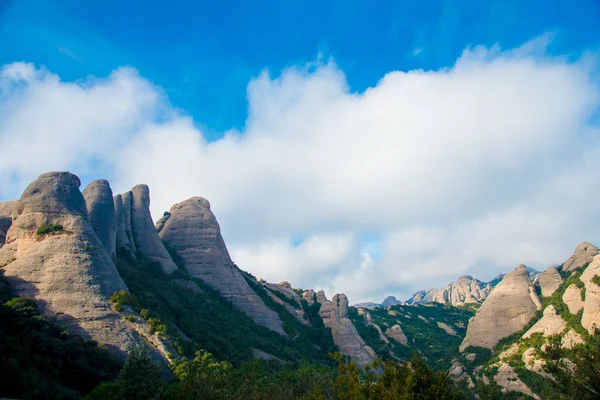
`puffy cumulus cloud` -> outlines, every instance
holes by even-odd
[[[600,103],[593,58],[574,61],[546,55],[544,37],[512,50],[477,47],[467,49],[453,66],[436,71],[396,71],[386,74],[376,85],[361,93],[351,92],[342,71],[331,61],[286,69],[276,78],[265,72],[248,84],[248,119],[242,132],[228,131],[217,141],[207,142],[192,119],[170,106],[163,92],[128,68],[118,70],[106,78],[63,83],[56,75],[28,64],[7,64],[0,74],[0,191],[16,196],[26,183],[44,170],[68,169],[88,177],[109,178],[116,192],[146,182],[151,189],[153,215],[158,216],[172,204],[198,194],[210,199],[234,259],[240,267],[269,280],[287,280],[299,286],[347,293],[351,301],[380,300],[389,293],[404,298],[417,289],[442,285],[466,272],[486,280],[523,262],[539,268],[565,260],[577,243],[585,240],[600,243],[599,212],[594,200],[599,197],[598,131],[590,122]]]

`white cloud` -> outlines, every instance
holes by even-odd
[[[69,169],[86,177],[108,178],[117,192],[139,183],[147,183],[151,189],[153,215],[158,216],[172,204],[197,194],[209,198],[235,260],[240,267],[272,281],[288,280],[297,285],[346,292],[352,302],[383,299],[388,293],[403,297],[420,288],[442,285],[466,272],[487,279],[522,262],[538,267],[563,261],[579,241],[588,240],[600,244],[600,230],[596,226],[600,216],[594,201],[599,193],[598,132],[589,122],[599,103],[599,92],[589,60],[572,62],[545,54],[546,38],[542,37],[514,50],[468,48],[451,68],[435,71],[390,72],[364,93],[350,92],[343,72],[331,61],[286,69],[276,78],[265,72],[248,84],[249,117],[243,132],[232,131],[216,142],[207,142],[191,118],[170,106],[163,92],[128,68],[119,69],[107,78],[65,83],[49,72],[21,62],[5,66],[0,74],[0,190],[5,198],[18,196],[28,182],[46,170]],[[364,252],[377,247],[378,255]]]

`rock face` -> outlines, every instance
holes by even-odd
[[[499,368],[496,375],[495,374],[494,379],[498,385],[502,387],[502,393],[513,392],[519,392],[538,400],[541,398],[534,393],[521,381],[516,373],[512,367],[508,364],[502,363]]]
[[[400,325],[397,324],[387,329],[385,332],[386,335],[391,338],[395,340],[399,343],[403,345],[408,346],[408,340],[401,328]]]
[[[521,265],[505,276],[487,298],[468,324],[466,336],[460,347],[460,352],[469,346],[477,346],[492,349],[497,344],[499,340],[516,332],[522,328],[536,315],[540,302],[534,290],[527,269]]]
[[[566,323],[562,317],[558,314],[554,306],[550,305],[544,310],[542,318],[539,319],[523,336],[523,338],[527,338],[536,333],[542,333],[544,337],[552,336],[553,335],[562,333],[566,327]]]
[[[582,290],[574,284],[571,284],[565,291],[563,295],[563,301],[567,306],[571,314],[577,314],[584,306],[584,302],[582,298]]]
[[[96,180],[89,183],[82,193],[86,203],[89,219],[95,232],[109,255],[116,263],[116,223],[115,210],[112,191],[107,180]]]
[[[595,332],[597,328],[600,328],[600,286],[593,282],[594,277],[600,275],[600,255],[596,255],[581,276],[580,279],[585,285],[585,298],[583,310],[583,314],[581,322],[583,327],[591,334]]]
[[[262,300],[252,289],[232,262],[220,232],[220,228],[207,200],[200,197],[194,197],[175,205],[157,223],[158,236],[177,256],[190,275],[202,280],[216,289],[239,309],[252,318],[255,322],[283,335],[286,335],[282,322],[277,314],[266,306]]]
[[[316,295],[315,291],[311,289],[303,293],[303,296],[302,296],[305,301],[307,301],[308,305],[310,305],[314,304]]]
[[[139,255],[148,260],[158,263],[166,273],[171,273],[177,269],[176,265],[161,241],[156,231],[149,209],[150,202],[149,189],[146,185],[137,185],[130,191],[114,198],[115,210],[122,210],[115,217],[119,223],[117,227],[117,242],[119,246],[133,255]]]
[[[487,298],[493,288],[490,284],[484,283],[468,275],[465,275],[436,292],[431,301],[456,306],[464,304],[474,303],[478,304],[483,302]]]
[[[53,172],[41,175],[38,179],[29,185],[16,205],[13,213],[14,219],[7,235],[7,243],[0,251],[0,264],[14,258],[3,270],[16,294],[35,299],[45,315],[55,317],[57,322],[73,333],[96,341],[123,358],[129,346],[141,342],[141,338],[129,324],[112,309],[109,298],[114,292],[127,289],[114,264],[95,232],[88,219],[86,203],[79,189],[80,181],[78,177],[68,172]],[[55,232],[38,235],[37,228],[54,225]]]
[[[572,329],[571,329],[563,336],[561,344],[562,347],[567,349],[571,349],[575,346],[577,345],[584,344],[585,343],[581,335]]]
[[[406,301],[406,303],[411,305],[424,304],[431,302],[434,296],[437,294],[438,290],[436,289],[430,289],[426,290],[422,290],[415,293],[414,293],[412,297]]]
[[[541,290],[542,296],[547,297],[551,296],[559,287],[562,282],[562,278],[560,274],[556,268],[552,267],[548,267],[546,270],[538,275],[536,283],[537,283]]]
[[[577,246],[574,253],[568,260],[563,263],[562,267],[561,267],[563,271],[572,271],[583,267],[587,264],[591,262],[592,260],[599,252],[597,247],[587,242],[584,242]]]
[[[334,342],[338,347],[341,354],[348,356],[357,363],[361,367],[370,362],[376,357],[375,351],[365,343],[348,317],[348,298],[343,294],[338,294],[333,297],[332,301],[327,300],[322,290],[317,293],[317,301],[322,305],[319,314],[323,320],[324,325],[331,329]]]
[[[6,234],[8,230],[12,224],[12,213],[14,208],[18,201],[10,201],[8,202],[1,202],[0,205],[0,249],[4,245],[6,238]]]
[[[473,278],[472,276],[466,275],[440,289],[430,289],[417,292],[406,302],[413,305],[434,302],[444,304],[449,304],[455,306],[466,304],[478,304],[483,302],[491,292],[496,283],[485,283]]]

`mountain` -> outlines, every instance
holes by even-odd
[[[406,304],[424,304],[434,302],[456,306],[467,304],[478,304],[482,303],[492,290],[494,286],[490,283],[485,283],[473,278],[472,276],[466,275],[440,289],[432,289],[416,292],[411,298],[407,300]]]
[[[503,393],[517,392],[536,399],[552,397],[556,394],[545,366],[557,359],[564,365],[572,365],[570,372],[580,356],[595,346],[594,335],[600,323],[600,257],[595,246],[585,242],[575,248],[574,254],[558,267],[551,267],[531,278],[531,273],[523,265],[506,275],[484,302],[469,323],[466,336],[459,349],[463,352],[454,362],[456,367],[462,371],[459,379],[468,379],[477,386],[493,384],[498,385]],[[550,353],[546,352],[549,347],[553,348]]]

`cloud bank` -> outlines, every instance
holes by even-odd
[[[342,70],[332,61],[288,68],[275,77],[265,72],[248,84],[248,117],[244,130],[225,132],[221,139],[207,143],[198,121],[171,106],[165,93],[127,66],[107,76],[66,83],[45,68],[23,63],[6,64],[0,71],[0,192],[5,200],[18,197],[28,182],[47,170],[71,170],[86,179],[108,178],[117,193],[142,182],[150,185],[153,216],[158,217],[173,204],[198,194],[210,200],[234,260],[243,269],[271,281],[289,280],[296,287],[323,289],[330,295],[344,291],[352,301],[378,301],[391,294],[403,299],[420,288],[441,286],[465,273],[486,280],[523,262],[537,269],[564,261],[578,243],[585,240],[600,244],[600,207],[595,203],[600,194],[599,130],[593,123],[600,101],[594,56],[574,61],[545,54],[545,36],[511,50],[477,47],[467,48],[452,67],[435,71],[392,71],[363,93],[351,93]]]

